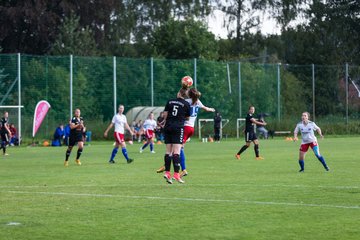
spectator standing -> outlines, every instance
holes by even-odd
[[[157,131],[156,129],[157,140],[162,141],[164,140],[164,128],[162,124],[163,124],[164,120],[164,112],[161,112],[158,118],[157,119]]]
[[[61,146],[61,143],[65,136],[64,125],[60,123],[58,127],[56,129],[54,133],[53,140],[53,144],[51,145],[56,146]]]
[[[20,145],[19,144],[19,140],[17,134],[17,129],[16,129],[14,124],[10,124],[10,125],[9,129],[11,134],[10,143],[9,141],[10,146]]]
[[[220,136],[221,124],[222,118],[220,114],[220,112],[216,112],[214,118],[214,140],[215,142],[219,142],[220,140]]]

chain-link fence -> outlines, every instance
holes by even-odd
[[[93,138],[100,137],[115,112],[118,104],[125,104],[125,111],[137,106],[164,106],[167,100],[175,96],[180,87],[180,79],[187,74],[194,78],[194,84],[202,94],[201,100],[207,106],[216,108],[223,117],[231,121],[223,131],[230,136],[236,136],[236,119],[245,117],[249,105],[255,105],[257,113],[263,112],[269,114],[268,120],[272,129],[293,128],[303,111],[312,113],[312,118],[325,124],[338,124],[341,128],[331,129],[327,132],[343,133],[358,132],[357,125],[351,124],[359,118],[360,102],[359,88],[360,82],[360,66],[339,66],[262,64],[245,62],[219,62],[196,59],[184,60],[146,59],[135,59],[111,57],[44,56],[35,56],[15,54],[9,55],[1,54],[0,59],[0,105],[3,111],[9,111],[11,122],[20,127],[22,138],[31,138],[34,109],[38,101],[46,100],[51,104],[51,108],[38,133],[39,138],[50,138],[58,123],[67,123],[74,108],[80,108],[88,127],[93,133]],[[201,118],[213,118],[213,113],[201,113]],[[20,110],[9,106],[24,106]]]

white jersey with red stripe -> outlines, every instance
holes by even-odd
[[[115,132],[119,133],[124,134],[125,130],[125,124],[127,123],[127,119],[125,115],[123,114],[119,115],[121,114],[117,114],[113,116],[112,122],[115,126]]]
[[[144,130],[150,130],[154,131],[157,125],[156,121],[153,119],[146,119],[143,124],[143,125]]]
[[[316,132],[319,128],[314,122],[310,121],[305,125],[302,121],[297,124],[295,129],[294,132],[296,135],[300,130],[300,132],[302,136],[302,144],[305,144],[315,142],[317,141],[317,139],[314,133],[315,130]]]
[[[195,122],[197,117],[197,113],[198,113],[200,108],[204,107],[204,106],[200,100],[197,100],[193,105],[192,103],[192,99],[185,99],[190,105],[190,117],[189,119],[185,121],[184,126],[188,126],[193,127],[195,126]]]

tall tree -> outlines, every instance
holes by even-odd
[[[103,54],[109,54],[122,51],[116,50],[128,44],[137,43],[142,46],[147,43],[155,28],[170,19],[184,19],[194,17],[198,19],[202,19],[210,13],[209,0],[152,0],[148,1],[138,0],[127,1],[111,0],[76,1],[70,0],[39,0],[35,1],[29,0],[20,1],[14,0],[2,0],[0,7],[0,44],[3,48],[3,52],[18,52],[36,54],[44,54],[48,53],[56,39],[65,20],[73,12],[79,19],[79,29],[86,28],[92,32],[97,46]],[[133,49],[128,48],[127,52],[133,53]]]
[[[51,44],[55,39],[57,34],[56,27],[59,23],[61,18],[59,14],[55,11],[51,11],[50,9],[59,10],[59,1],[52,1],[40,0],[36,1],[26,0],[22,1],[8,0],[6,1],[1,1],[2,3],[0,7],[0,44],[3,48],[3,52],[12,52],[33,53],[42,54],[46,52]]]
[[[249,33],[251,29],[253,29],[260,25],[260,20],[259,11],[265,9],[267,1],[263,0],[217,0],[217,8],[221,10],[226,16],[224,20],[223,26],[227,28],[228,32],[228,37],[238,39],[236,40],[241,40],[244,34]]]
[[[279,25],[281,26],[281,30],[284,31],[291,27],[291,23],[297,19],[301,17],[305,17],[304,14],[306,10],[309,6],[308,0],[266,0],[268,8],[267,9],[270,13],[276,20]]]
[[[140,42],[148,39],[151,35],[155,28],[160,26],[164,23],[172,19],[180,20],[184,19],[193,18],[203,19],[210,14],[211,10],[209,0],[153,0],[147,1],[139,0],[135,0],[130,3],[132,9],[136,9],[136,17],[137,21],[136,25],[133,30],[133,34],[135,42]]]
[[[360,6],[357,1],[340,1],[330,0],[325,2],[318,0],[314,0],[306,14],[310,20],[310,21],[307,27],[309,33],[314,35],[317,40],[313,43],[319,51],[322,51],[327,56],[326,59],[327,63],[341,64],[345,62],[356,63],[360,63],[360,48],[359,44],[360,32]]]
[[[215,60],[218,56],[218,46],[214,35],[208,31],[205,25],[190,19],[185,21],[180,21],[170,20],[154,31],[153,44],[155,52],[161,56],[168,58],[181,59],[202,58]]]
[[[1,1],[0,12],[0,44],[3,48],[3,52],[18,52],[36,54],[44,54],[48,52],[59,33],[60,27],[65,19],[72,13],[79,17],[79,22],[80,28],[88,26],[94,34],[96,43],[100,46],[106,46],[112,36],[113,28],[109,27],[116,17],[121,15],[126,10],[122,1],[113,0],[91,1],[55,0],[39,0],[35,1],[29,0],[20,1],[12,0]]]
[[[97,54],[97,50],[95,41],[92,30],[87,26],[82,28],[79,23],[80,18],[73,14],[71,14],[70,17],[66,17],[62,25],[59,30],[60,31],[58,36],[51,48],[50,52],[55,55],[65,55],[72,54],[80,56],[93,56]]]

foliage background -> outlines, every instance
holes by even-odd
[[[117,61],[117,102],[125,104],[127,108],[151,104],[151,57],[154,61],[154,105],[161,105],[176,93],[179,79],[185,75],[194,76],[194,59],[196,59],[197,86],[203,94],[202,98],[205,104],[220,109],[223,116],[234,123],[224,130],[233,135],[236,117],[243,117],[249,104],[257,106],[257,111],[271,113],[269,129],[289,129],[298,119],[299,112],[306,110],[315,114],[316,120],[332,126],[328,128],[331,133],[349,133],[358,132],[359,100],[356,89],[351,85],[347,86],[345,63],[349,64],[349,77],[359,84],[360,48],[359,44],[360,8],[356,1],[255,0],[224,0],[118,1],[112,0],[98,1],[44,0],[34,1],[26,0],[22,1],[6,0],[0,2],[0,83],[1,87],[0,96],[1,105],[17,104],[17,56],[13,53],[21,53],[22,100],[25,105],[24,114],[24,133],[28,136],[33,109],[37,101],[44,98],[51,102],[52,110],[42,134],[50,137],[53,128],[60,122],[68,121],[69,115],[69,55],[74,55],[74,107],[81,107],[96,137],[102,136],[101,132],[113,113],[112,99],[113,55]],[[229,33],[227,39],[219,39],[209,31],[208,20],[217,11],[224,13],[223,29]],[[260,30],[266,15],[275,20],[281,31],[277,34],[263,35]],[[312,88],[312,64],[314,63],[315,93]],[[280,62],[280,85],[278,85],[278,66]],[[277,96],[280,90],[281,97],[279,106]],[[241,62],[241,75],[237,72]],[[204,113],[201,117],[213,117]],[[228,85],[228,71],[231,81]]]

